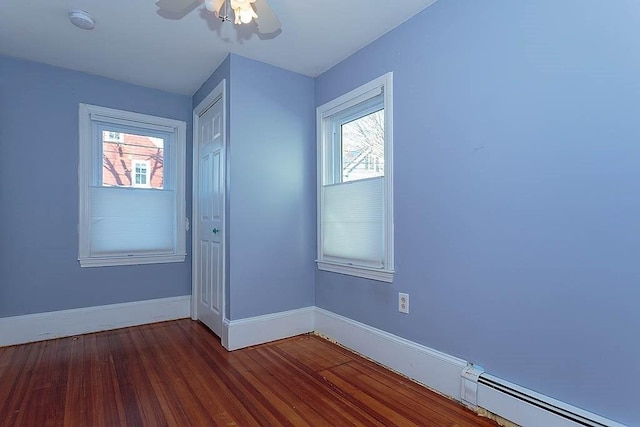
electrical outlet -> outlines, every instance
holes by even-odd
[[[398,308],[399,312],[401,312],[407,314],[409,313],[409,295],[406,293],[399,293]]]

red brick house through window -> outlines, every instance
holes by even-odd
[[[102,186],[113,186],[147,188],[164,189],[164,176],[163,172],[164,160],[164,140],[161,138],[117,132],[103,131],[102,140],[103,155]]]

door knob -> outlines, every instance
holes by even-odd
[[[213,228],[212,231],[212,233],[217,234],[219,230],[217,228]]]

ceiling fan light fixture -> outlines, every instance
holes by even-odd
[[[252,19],[257,18],[257,14],[254,12],[252,8],[249,10],[240,10],[240,21],[245,24],[251,23]]]
[[[230,0],[231,6],[234,12],[235,17],[234,24],[245,24],[250,23],[254,19],[258,18],[258,16],[255,12],[251,4],[257,0]]]
[[[269,0],[155,0],[156,5],[160,9],[158,13],[162,16],[168,19],[178,19],[190,12],[200,4],[204,4],[206,10],[212,12],[214,16],[224,22],[233,20],[236,25],[247,24],[255,21],[255,31],[260,34],[269,34],[275,37],[281,32],[281,23],[269,5]],[[234,17],[232,19],[229,9],[232,9]]]
[[[91,14],[85,11],[78,9],[73,9],[69,11],[69,19],[72,24],[79,28],[86,30],[90,30],[94,29],[95,25],[95,20]]]

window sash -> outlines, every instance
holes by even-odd
[[[338,183],[342,182],[343,177],[342,140],[341,126],[345,124],[384,109],[384,93],[379,87],[378,90],[369,91],[368,95],[373,97],[366,99],[359,97],[360,101],[358,104],[352,105],[345,110],[335,112],[324,119],[326,132],[331,137],[331,146],[330,151],[325,154],[327,160],[325,164],[328,166],[327,173],[323,174],[324,178],[323,185]]]

